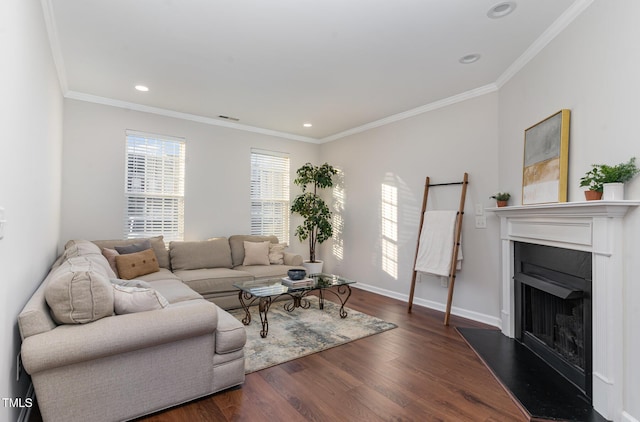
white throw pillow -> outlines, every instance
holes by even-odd
[[[155,290],[150,288],[146,288],[122,286],[117,284],[112,284],[114,291],[114,303],[115,313],[119,315],[147,311],[164,308],[169,305],[168,301],[160,293]]]
[[[270,265],[269,254],[269,246],[271,243],[270,241],[256,242],[244,241],[244,247],[245,255],[243,263],[244,266],[261,265]]]
[[[270,264],[276,264],[280,265],[284,264],[284,252],[287,245],[286,243],[280,243],[278,244],[270,243],[269,248],[269,258]]]
[[[130,280],[119,279],[117,278],[113,278],[109,280],[113,284],[114,284],[125,287],[129,287],[146,288],[150,289],[152,288],[151,284],[143,280],[134,279]]]

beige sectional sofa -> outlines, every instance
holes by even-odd
[[[139,252],[109,255],[117,247],[138,246],[141,240],[69,241],[43,282],[27,303],[17,319],[23,343],[21,353],[25,370],[30,374],[44,421],[118,421],[131,419],[242,384],[244,380],[244,346],[246,339],[245,327],[219,306],[234,307],[238,303],[237,292],[231,285],[236,281],[284,275],[288,269],[302,261],[301,257],[288,254],[281,264],[257,265],[233,265],[246,263],[243,246],[264,248],[264,242],[277,245],[277,239],[272,237],[233,236],[200,242],[173,242],[166,248],[162,237],[147,239],[150,249]],[[127,281],[118,278],[124,274],[136,276]]]

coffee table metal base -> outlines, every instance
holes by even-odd
[[[263,339],[267,337],[269,328],[267,315],[272,303],[281,297],[288,296],[292,299],[285,303],[283,307],[287,312],[291,312],[297,308],[307,309],[311,306],[311,302],[307,298],[308,294],[314,291],[318,291],[319,309],[324,310],[324,296],[325,292],[329,292],[335,295],[340,302],[341,306],[339,312],[340,318],[346,318],[348,315],[344,308],[352,292],[349,285],[340,285],[338,286],[332,286],[336,289],[326,288],[322,288],[314,290],[307,290],[293,291],[272,296],[257,297],[248,292],[240,290],[239,295],[239,300],[245,312],[245,316],[242,320],[243,325],[249,325],[251,321],[251,316],[249,308],[257,301],[262,327],[260,334]]]

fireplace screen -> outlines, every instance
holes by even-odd
[[[570,363],[585,371],[585,331],[583,299],[563,299],[526,285],[525,290],[525,308],[528,312],[525,316],[523,330],[542,342],[549,348],[555,351]]]
[[[586,252],[515,242],[514,283],[516,314],[515,337],[583,391],[589,398],[591,395],[591,254]]]

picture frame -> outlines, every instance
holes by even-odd
[[[522,199],[522,205],[549,203],[566,202],[567,196],[568,158],[570,110],[562,109],[525,130],[523,170]]]

